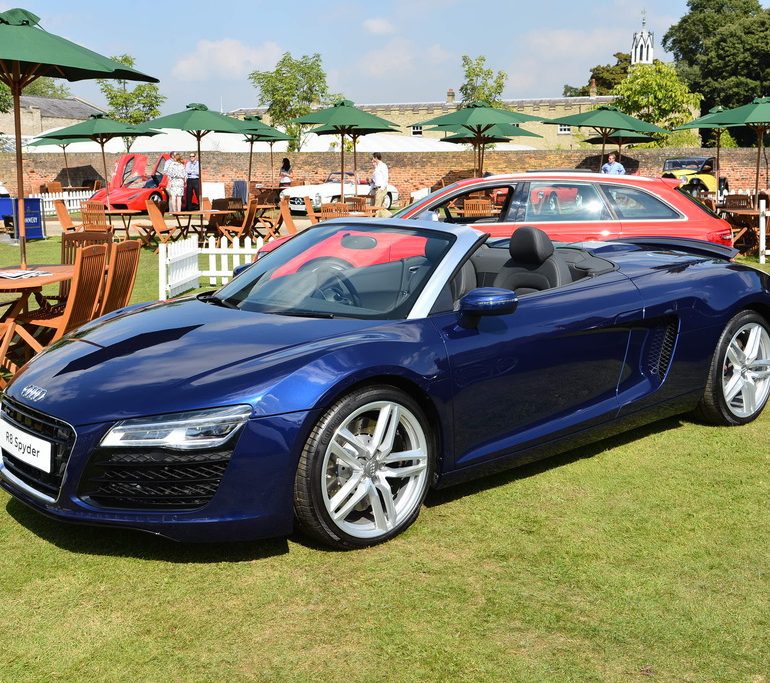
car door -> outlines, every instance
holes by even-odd
[[[619,272],[614,271],[558,288],[521,296],[516,311],[507,315],[480,318],[476,327],[468,328],[459,326],[457,313],[439,315],[433,318],[446,342],[451,374],[453,407],[455,418],[454,467],[459,468],[502,457],[523,457],[527,449],[612,418],[618,410],[617,387],[625,365],[639,360],[626,357],[630,327],[644,316],[642,302],[635,286]]]

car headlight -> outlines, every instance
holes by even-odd
[[[160,447],[178,450],[210,448],[220,446],[232,436],[248,419],[251,413],[251,406],[243,405],[123,420],[115,424],[103,438],[100,445],[106,447]]]

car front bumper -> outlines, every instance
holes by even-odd
[[[299,449],[304,441],[304,428],[308,412],[251,419],[238,435],[230,457],[212,496],[203,506],[192,509],[175,509],[173,504],[152,507],[130,506],[112,506],[101,504],[82,492],[93,486],[93,461],[101,438],[113,424],[89,425],[75,429],[76,438],[66,462],[59,490],[52,495],[20,474],[5,451],[0,459],[0,487],[23,503],[45,515],[67,522],[128,528],[147,532],[179,541],[196,542],[236,541],[285,535],[293,530],[293,483]]]

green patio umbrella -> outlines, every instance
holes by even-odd
[[[192,103],[187,105],[185,110],[172,114],[163,116],[147,122],[141,125],[142,128],[167,128],[186,131],[195,137],[197,144],[197,156],[199,164],[200,175],[199,179],[201,192],[203,187],[203,166],[200,145],[201,138],[211,132],[243,134],[245,128],[241,120],[209,110],[206,105],[198,103]]]
[[[364,111],[355,107],[351,100],[340,100],[331,107],[315,111],[307,115],[294,119],[292,123],[301,124],[319,124],[320,127],[309,131],[319,135],[337,134],[341,137],[341,197],[344,201],[344,181],[345,175],[344,152],[344,136],[350,137],[353,142],[354,174],[354,185],[357,193],[357,169],[356,144],[358,137],[375,132],[395,131],[398,127],[395,123]]]
[[[271,185],[273,181],[273,146],[275,142],[292,140],[290,136],[277,129],[262,122],[260,116],[247,116],[242,120],[246,127],[242,132],[249,143],[249,158],[247,192],[250,186],[252,169],[253,146],[255,142],[267,142],[270,147],[270,157]]]
[[[758,207],[758,199],[760,164],[764,140],[764,134],[770,127],[770,97],[757,97],[750,103],[734,109],[724,111],[720,113],[715,113],[710,122],[714,124],[719,124],[726,127],[731,126],[746,126],[751,128],[756,132],[757,140],[757,152],[754,199],[754,207]]]
[[[473,173],[481,174],[483,166],[483,151],[486,145],[495,142],[493,138],[510,137],[514,135],[525,135],[542,137],[529,131],[517,132],[506,135],[504,131],[523,130],[515,127],[518,124],[533,121],[547,121],[543,118],[499,108],[491,107],[487,102],[471,102],[452,112],[420,122],[415,125],[428,126],[436,126],[454,134],[444,141],[461,143],[465,142],[473,145],[477,159]],[[460,131],[467,131],[466,139],[456,137]]]
[[[591,128],[603,139],[601,156],[599,162],[600,169],[603,162],[606,144],[610,135],[618,130],[645,133],[669,133],[669,131],[658,126],[636,118],[622,112],[614,106],[603,105],[594,109],[576,114],[552,119],[545,123]]]
[[[655,138],[647,134],[625,130],[618,130],[611,134],[606,138],[606,142],[614,143],[618,145],[618,161],[620,162],[622,158],[622,146],[627,145],[651,142],[655,141]],[[588,143],[596,145],[605,143],[605,138],[601,136],[595,136],[584,141]]]
[[[461,126],[444,127],[443,130],[450,131],[454,130],[458,131],[453,134],[443,138],[442,141],[458,144],[469,144],[473,147],[475,160],[474,175],[481,176],[483,172],[484,156],[487,145],[497,143],[508,142],[513,137],[543,137],[538,134],[528,131],[510,123],[493,124],[484,133],[475,133]]]
[[[10,88],[13,104],[15,131],[19,234],[21,267],[26,269],[26,245],[23,172],[20,115],[20,98],[23,88],[42,76],[64,79],[73,81],[96,78],[111,78],[135,81],[158,82],[156,78],[147,75],[46,31],[39,26],[40,18],[27,10],[17,8],[0,13],[0,80]]]
[[[71,183],[66,152],[66,148],[71,144],[77,142],[86,142],[90,141],[90,138],[70,139],[63,139],[48,137],[48,138],[36,140],[27,146],[33,147],[53,145],[57,146],[61,149],[64,156],[65,171],[67,179],[67,185],[71,187]]]
[[[718,122],[719,115],[727,111],[724,107],[718,105],[710,109],[708,113],[694,120],[676,127],[674,130],[693,129],[706,128],[714,130],[717,142],[717,146],[715,176],[717,180],[717,189],[719,192],[720,160],[721,136],[725,129],[730,126]]]
[[[73,141],[79,141],[86,137],[100,145],[103,164],[107,199],[107,207],[111,209],[109,191],[109,179],[105,151],[105,146],[108,141],[117,137],[134,137],[159,134],[157,131],[144,127],[140,127],[114,120],[101,113],[91,115],[87,120],[53,132],[39,136],[40,140],[50,139],[55,140],[62,140],[69,139]]]

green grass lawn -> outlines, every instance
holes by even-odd
[[[34,513],[0,491],[0,636],[0,681],[525,681],[711,681],[768,683],[770,671],[770,411],[755,423],[738,429],[714,428],[675,418],[529,467],[430,495],[416,525],[390,543],[358,552],[329,552],[296,535],[290,538],[232,545],[181,545],[133,532],[65,525]],[[157,296],[157,256],[143,252],[137,301]],[[53,261],[59,244],[30,244],[30,260]],[[1,263],[16,262],[16,252],[0,246]]]

